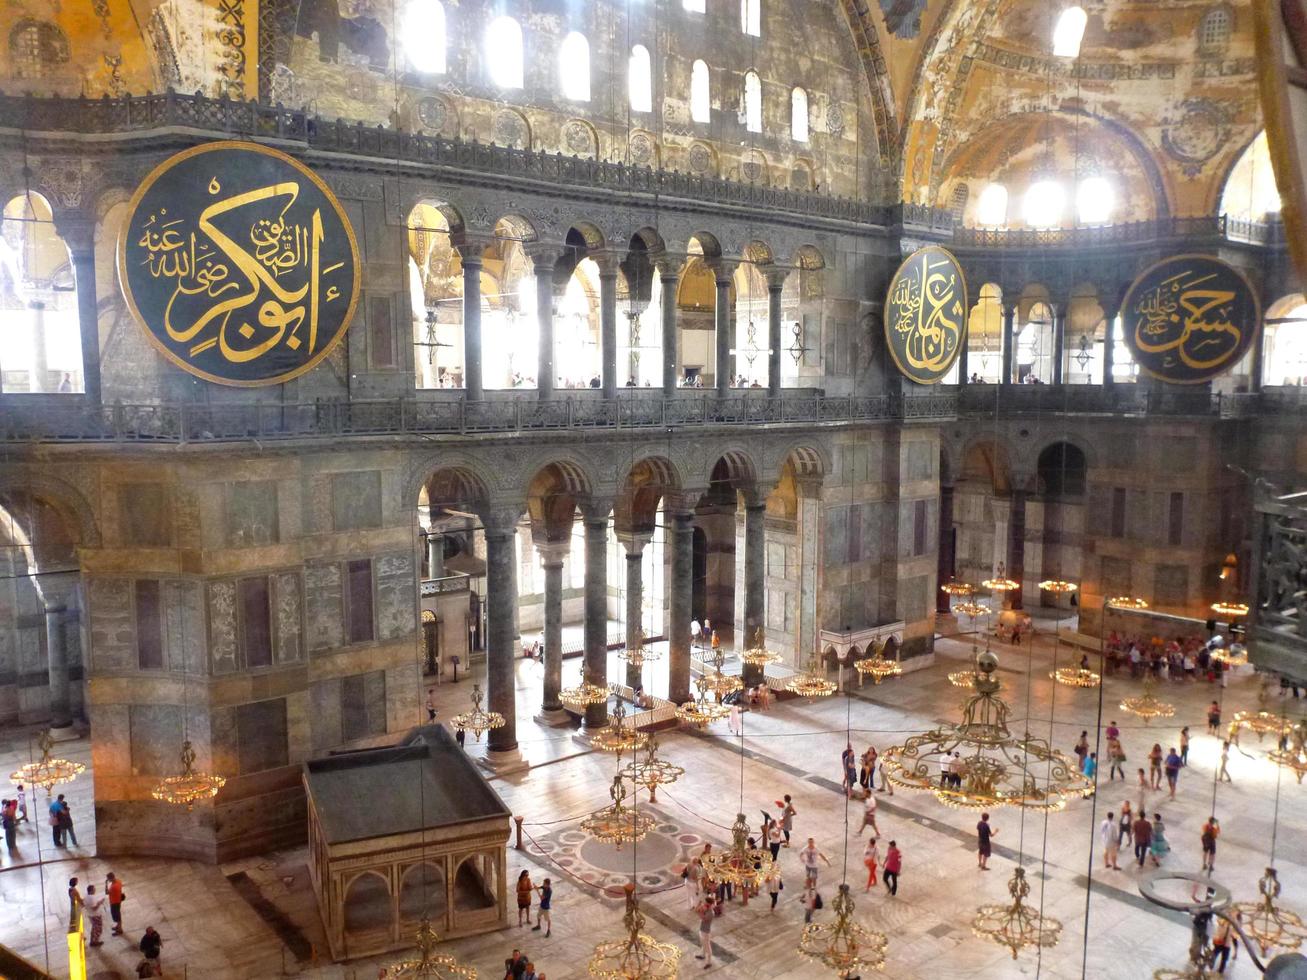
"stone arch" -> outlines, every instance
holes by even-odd
[[[503,474],[501,479],[496,479],[480,460],[468,454],[440,454],[420,457],[413,462],[408,472],[405,483],[405,501],[415,501],[424,490],[430,495],[432,479],[441,474],[447,474],[443,485],[460,494],[465,503],[483,505],[497,492],[508,489],[514,485],[512,481],[513,474]]]
[[[1079,440],[1071,437],[1063,437],[1042,447],[1037,456],[1036,470],[1036,491],[1049,498],[1071,497],[1082,497],[1086,494],[1088,465],[1088,456]]]
[[[493,854],[474,853],[457,860],[453,877],[454,910],[456,914],[462,912],[473,912],[494,907],[497,903],[495,858]]]
[[[99,547],[101,543],[101,534],[93,509],[83,494],[66,481],[54,476],[29,470],[17,472],[0,472],[0,498],[21,494],[44,500],[76,531],[77,547]]]
[[[682,484],[678,470],[669,458],[661,455],[649,455],[635,459],[622,477],[614,508],[615,526],[621,529],[644,530],[651,528],[656,516],[658,505],[667,493],[679,490]]]
[[[573,459],[564,458],[550,461],[536,469],[525,489],[528,511],[532,521],[533,535],[537,532],[549,540],[564,540],[570,534],[579,500],[591,492],[593,483],[588,473],[581,464]]]
[[[575,236],[579,236],[584,248],[588,251],[597,251],[606,247],[608,239],[602,229],[596,224],[588,220],[579,220],[572,223],[569,228],[567,236],[570,244],[575,240]]]
[[[823,253],[814,245],[810,244],[803,244],[796,249],[790,263],[797,268],[809,271],[813,271],[825,268],[826,264]]]
[[[976,438],[967,443],[962,452],[961,470],[958,476],[959,481],[974,482],[987,482],[995,494],[1007,494],[1013,487],[1013,455],[1004,440],[989,438]]]
[[[389,931],[393,924],[392,895],[390,881],[377,870],[368,869],[360,872],[348,879],[342,889],[342,917],[343,929],[346,934],[355,934],[377,932],[383,929]]]
[[[799,478],[822,478],[834,467],[827,447],[820,443],[803,440],[797,440],[784,446],[776,456],[778,468],[790,462]]]
[[[743,260],[760,266],[772,264],[775,260],[774,253],[770,245],[761,239],[756,239],[749,242],[743,250]]]
[[[459,208],[442,197],[437,197],[425,192],[419,188],[415,188],[411,191],[410,198],[405,202],[408,227],[412,228],[414,213],[420,205],[426,205],[438,212],[445,222],[445,228],[431,230],[443,230],[449,233],[459,233],[466,230],[464,218]]]
[[[515,213],[506,213],[497,219],[494,226],[494,233],[498,238],[515,240],[521,242],[534,242],[538,240],[538,233],[532,221],[528,217]]]
[[[710,233],[702,231],[694,231],[691,235],[686,249],[692,252],[696,242],[700,252],[706,261],[720,259],[723,255],[722,247],[717,237]]]
[[[420,861],[405,868],[401,874],[398,901],[400,923],[412,923],[428,917],[437,924],[443,920],[447,912],[447,899],[445,873],[441,865],[431,861]]]
[[[707,469],[701,472],[702,479],[698,482],[708,484],[725,482],[736,488],[756,485],[760,468],[751,451],[742,447],[729,446],[722,449],[714,455],[706,454],[711,460]]]

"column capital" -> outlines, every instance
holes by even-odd
[[[693,517],[693,512],[699,501],[707,492],[707,488],[689,488],[680,490],[668,492],[663,495],[663,506],[664,512],[680,517]]]
[[[782,290],[789,273],[793,270],[789,267],[770,264],[759,267],[759,271],[764,275],[769,292],[778,292]]]
[[[74,258],[89,253],[93,254],[95,245],[95,222],[93,218],[76,215],[56,215],[54,222],[56,231],[67,247]]]
[[[620,531],[616,533],[616,537],[626,551],[627,560],[636,560],[641,557],[644,547],[652,541],[654,531]]]
[[[600,250],[587,253],[586,257],[594,261],[598,267],[600,279],[615,278],[619,274],[623,257],[620,253],[609,250]]]
[[[450,241],[452,246],[458,253],[463,264],[478,264],[482,262],[484,250],[496,240],[496,236],[492,234],[463,231],[451,235]]]
[[[762,489],[757,487],[751,487],[740,491],[746,511],[750,511],[765,510],[767,501],[768,493]]]
[[[525,510],[525,505],[513,502],[493,502],[478,508],[476,512],[481,520],[486,534],[506,534],[514,531]]]
[[[543,265],[551,269],[564,254],[570,250],[570,246],[549,242],[531,242],[523,244],[523,251],[532,261],[536,272]]]
[[[570,554],[571,548],[571,540],[563,541],[537,541],[534,545],[543,565],[547,567],[554,565],[561,565]]]
[[[718,287],[729,286],[733,275],[740,263],[738,260],[730,260],[722,258],[716,258],[707,263],[714,273],[716,283]]]
[[[663,251],[651,257],[660,277],[665,281],[677,281],[681,276],[685,262],[685,256],[669,252]]]
[[[585,524],[592,524],[602,522],[606,524],[610,514],[613,510],[614,499],[611,495],[592,493],[577,499],[577,506],[581,511]]]

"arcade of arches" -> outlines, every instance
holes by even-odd
[[[1030,0],[783,3],[778,0],[271,0],[57,4],[13,0],[0,65],[0,774],[16,774],[0,805],[0,975],[122,977],[138,969],[145,926],[159,929],[165,977],[373,976],[411,957],[420,925],[440,936],[436,951],[494,978],[515,947],[551,980],[587,976],[596,943],[623,935],[623,886],[634,885],[648,935],[679,950],[679,975],[841,976],[798,949],[805,923],[834,927],[839,885],[850,884],[856,924],[885,936],[885,975],[1139,979],[1161,969],[1216,970],[1230,926],[1184,915],[1190,884],[1150,901],[1150,874],[1193,871],[1247,903],[1273,864],[1282,908],[1307,916],[1305,709],[1307,298],[1290,254],[1294,197],[1276,187],[1273,117],[1261,118],[1253,7],[1209,0],[1038,4]],[[1251,340],[1217,377],[1181,386],[1148,373],[1125,296],[1137,276],[1163,259],[1218,256],[1249,280],[1262,322],[1225,325]],[[886,297],[900,263],[928,244],[950,251],[966,284],[965,340],[937,385],[910,381],[891,352]],[[650,827],[635,847],[590,832],[631,755],[601,750],[620,726],[656,740],[675,782],[618,781]],[[709,910],[703,856],[730,847],[737,812],[776,873]],[[1048,928],[1016,953],[972,932],[979,906],[1008,904],[1017,868]],[[125,935],[91,934],[109,871],[126,883]],[[523,876],[551,885],[553,924],[512,914]],[[231,346],[276,329],[290,370],[255,378],[265,364]],[[1248,916],[1225,975],[1253,977],[1263,956]],[[46,732],[52,756],[86,768],[49,792],[37,784]],[[302,329],[303,301],[342,321],[330,345]],[[924,733],[943,728],[948,754],[895,768]],[[957,734],[964,699],[1008,729]],[[220,161],[181,194],[176,159]],[[290,200],[233,234],[229,209],[269,207]],[[181,777],[222,778],[180,805]],[[1058,779],[1074,788],[1052,813],[1040,808]],[[1221,827],[1215,867],[1202,839],[1213,815]],[[141,224],[149,195],[173,195]]]

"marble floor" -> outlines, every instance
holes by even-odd
[[[441,946],[487,979],[499,980],[504,958],[519,945],[550,980],[584,977],[593,944],[619,934],[622,908],[611,892],[633,859],[641,877],[648,932],[683,949],[682,976],[704,972],[679,863],[704,841],[725,844],[737,810],[753,820],[785,792],[797,806],[796,838],[813,837],[832,865],[821,869],[819,888],[827,902],[817,921],[831,919],[830,900],[847,867],[859,922],[890,937],[884,975],[897,978],[1147,978],[1157,966],[1182,967],[1190,937],[1187,917],[1150,905],[1137,891],[1140,873],[1123,848],[1120,871],[1103,869],[1094,831],[1105,812],[1140,797],[1133,773],[1155,741],[1169,748],[1183,723],[1195,734],[1188,768],[1182,772],[1176,801],[1148,791],[1147,808],[1164,815],[1173,850],[1166,867],[1196,872],[1200,861],[1199,827],[1214,812],[1223,823],[1215,879],[1250,901],[1274,845],[1286,905],[1307,914],[1307,790],[1266,760],[1264,744],[1248,733],[1230,758],[1231,784],[1213,782],[1221,742],[1205,733],[1205,705],[1220,697],[1227,719],[1238,709],[1266,707],[1301,718],[1300,703],[1272,692],[1263,703],[1261,682],[1246,672],[1223,688],[1203,682],[1163,684],[1157,694],[1176,705],[1177,717],[1146,726],[1114,707],[1141,687],[1127,678],[1109,677],[1102,692],[1102,721],[1121,724],[1130,781],[1100,779],[1098,795],[1050,816],[1005,809],[993,813],[995,854],[988,873],[976,869],[974,812],[946,808],[927,793],[878,794],[880,836],[896,838],[905,858],[898,896],[863,891],[861,804],[847,804],[839,785],[839,754],[846,742],[883,749],[941,721],[956,720],[962,694],[945,675],[970,663],[970,643],[938,640],[935,666],[824,700],[790,700],[746,716],[743,739],[731,737],[724,722],[703,734],[681,731],[660,734],[661,754],[686,769],[684,778],[658,794],[658,828],[643,852],[617,855],[588,845],[575,826],[587,812],[606,804],[615,759],[579,745],[572,731],[537,724],[542,667],[525,661],[518,666],[518,736],[528,766],[492,781],[512,810],[525,818],[526,848],[509,850],[510,881],[523,869],[554,880],[553,937],[518,927]],[[316,962],[326,943],[307,882],[306,851],[298,848],[220,867],[161,860],[102,861],[95,856],[92,811],[93,773],[68,787],[82,847],[53,852],[40,814],[20,830],[18,859],[0,856],[0,941],[59,976],[68,876],[99,882],[110,868],[126,881],[129,941],[112,937],[90,957],[92,978],[132,977],[140,929],[154,923],[163,937],[167,976],[373,978],[394,956],[334,965]],[[765,900],[731,904],[714,926],[715,962],[709,974],[730,977],[810,978],[833,974],[798,953],[802,872],[793,849],[780,852],[785,889],[774,913]],[[1032,731],[1068,753],[1083,728],[1093,733],[1100,720],[1100,691],[1055,686],[1047,677],[1056,650],[1045,632],[1028,645],[996,647],[1013,731]],[[1018,956],[973,936],[969,925],[977,905],[1006,901],[1008,880],[1018,860],[1027,868],[1034,902],[1064,925],[1058,946]],[[471,685],[462,679],[434,689],[440,719],[465,708]],[[23,731],[0,743],[0,764],[6,773],[27,758],[31,738]],[[1226,975],[1251,978],[1258,973],[1243,951]],[[61,745],[68,756],[89,763],[87,742]],[[1059,665],[1076,659],[1063,642],[1056,651]],[[485,745],[468,742],[469,753],[481,757]]]

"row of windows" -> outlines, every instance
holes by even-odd
[[[447,70],[445,10],[440,0],[412,0],[404,17],[405,52],[412,68],[425,74],[442,74]],[[522,28],[514,18],[505,15],[495,18],[486,29],[485,47],[490,81],[501,89],[518,89],[524,86],[524,44]],[[587,102],[591,97],[589,42],[584,34],[574,31],[565,36],[559,50],[560,93],[570,101]],[[632,112],[653,111],[653,65],[648,47],[636,43],[629,53],[627,76],[629,106]],[[701,58],[691,65],[690,112],[693,122],[711,121],[711,84],[709,67]],[[762,87],[759,75],[751,70],[745,73],[741,101],[741,118],[749,132],[762,132]],[[791,137],[798,142],[809,141],[808,96],[802,87],[791,90]],[[760,0],[742,0],[742,21],[747,33],[759,33],[748,28],[760,21]],[[692,7],[693,0],[685,0],[687,9],[702,9],[703,1]]]
[[[1054,228],[1062,224],[1067,202],[1065,187],[1057,180],[1045,179],[1030,184],[1022,198],[1020,218],[1030,228]],[[1110,223],[1115,209],[1115,189],[1106,177],[1094,176],[1082,179],[1077,186],[1075,197],[1077,219],[1081,224],[1094,225]],[[985,227],[1000,227],[1009,223],[1009,192],[1005,185],[991,182],[982,189],[975,211],[975,224]],[[956,218],[960,221],[967,205],[969,190],[964,183],[954,189],[951,205]]]
[[[1075,58],[1079,56],[1082,41],[1088,19],[1085,10],[1078,6],[1064,8],[1059,16],[1053,32],[1053,55],[1060,57]],[[1205,53],[1218,53],[1225,48],[1229,41],[1233,25],[1233,17],[1230,8],[1217,5],[1207,12],[1200,22],[1197,33],[1200,49]]]

